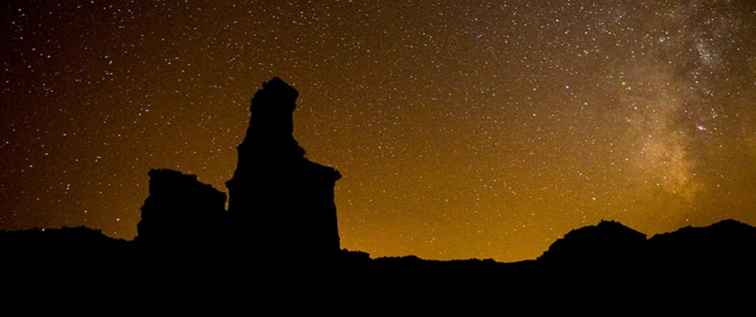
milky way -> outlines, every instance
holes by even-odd
[[[247,128],[249,99],[262,82],[278,75],[295,86],[301,94],[295,118],[295,135],[312,160],[337,167],[345,176],[337,185],[337,203],[342,246],[379,256],[412,254],[435,259],[480,257],[508,261],[535,257],[567,230],[611,218],[651,234],[731,218],[756,224],[756,2],[752,1],[552,1],[293,1],[289,2],[179,1],[6,1],[2,13],[3,52],[0,79],[0,228],[91,226],[117,237],[132,238],[146,192],[148,169],[162,167],[192,173],[223,191],[236,163],[235,149]]]

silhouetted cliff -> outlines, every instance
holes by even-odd
[[[238,147],[238,164],[233,176],[227,183],[230,195],[229,208],[236,243],[242,243],[258,254],[273,258],[287,257],[289,250],[297,250],[306,257],[320,260],[333,258],[340,248],[334,192],[335,182],[342,176],[335,169],[309,161],[304,156],[305,152],[293,137],[293,112],[296,107],[297,91],[278,77],[262,84],[262,89],[258,90],[252,99],[250,109],[251,115],[249,128],[243,141]]]
[[[278,77],[262,84],[252,99],[250,109],[250,123],[243,141],[238,147],[238,164],[233,176],[227,183],[230,195],[228,213],[225,209],[226,195],[206,184],[199,182],[196,176],[170,170],[161,169],[149,171],[150,181],[149,194],[143,206],[136,240],[141,247],[164,251],[183,249],[187,251],[233,249],[237,259],[254,257],[257,263],[270,262],[282,262],[292,258],[305,258],[320,262],[334,260],[340,248],[334,192],[335,182],[342,176],[335,169],[309,161],[293,135],[293,112],[296,107],[297,91]]]
[[[141,245],[158,248],[203,248],[216,247],[225,240],[227,216],[225,211],[226,195],[209,185],[199,182],[196,175],[187,175],[180,172],[166,169],[157,169],[149,171],[149,195],[146,199],[141,210],[141,219],[138,225],[138,235],[135,240]]]

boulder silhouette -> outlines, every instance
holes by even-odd
[[[166,169],[153,169],[148,174],[150,178],[149,185],[149,195],[146,199],[141,210],[141,219],[137,227],[138,235],[135,241],[141,245],[160,248],[169,247],[174,249],[211,247],[223,243],[226,220],[226,213],[225,209],[226,197],[225,193],[218,191],[210,185],[199,182],[196,175],[188,175],[177,171]]]
[[[334,192],[335,183],[342,175],[333,168],[312,162],[305,157],[305,152],[293,137],[293,113],[296,107],[298,91],[278,77],[264,83],[251,100],[250,113],[250,124],[243,142],[238,147],[238,164],[233,176],[226,184],[229,191],[229,212],[236,242],[266,258],[279,259],[290,255],[291,250],[297,250],[299,256],[315,261],[331,259],[338,255],[340,248]]]

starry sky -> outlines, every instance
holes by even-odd
[[[555,240],[571,229],[610,218],[650,234],[732,218],[756,225],[756,0],[356,1],[7,1],[2,3],[0,81],[0,229],[86,225],[120,238],[133,238],[146,192],[149,168],[172,168],[197,175],[223,192],[236,164],[236,151],[249,123],[249,100],[262,82],[278,75],[300,91],[294,133],[310,159],[338,168],[345,177],[337,183],[336,196],[342,247],[382,256],[416,255],[432,259],[477,257],[511,261],[537,257]]]

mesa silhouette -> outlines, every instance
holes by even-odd
[[[7,263],[23,264],[43,259],[64,259],[74,266],[106,260],[98,269],[119,266],[138,271],[154,269],[156,263],[171,263],[186,268],[200,268],[207,274],[221,270],[244,271],[251,268],[274,270],[284,268],[331,269],[345,274],[374,272],[427,274],[454,273],[478,276],[473,282],[488,283],[492,277],[508,281],[524,281],[542,278],[578,278],[645,274],[649,276],[735,276],[752,278],[755,262],[756,228],[734,220],[725,220],[706,227],[689,227],[651,237],[611,220],[574,230],[555,242],[537,259],[511,263],[475,259],[443,261],[424,260],[414,256],[372,258],[365,252],[341,250],[334,193],[335,182],[342,176],[337,170],[308,160],[293,135],[293,113],[296,107],[298,91],[278,77],[264,83],[251,100],[250,123],[243,141],[238,147],[238,162],[236,170],[226,185],[228,189],[228,210],[226,194],[197,180],[197,176],[166,169],[149,170],[149,194],[143,205],[135,239],[131,241],[110,238],[100,231],[86,228],[34,229],[15,231],[0,231],[0,252]]]

